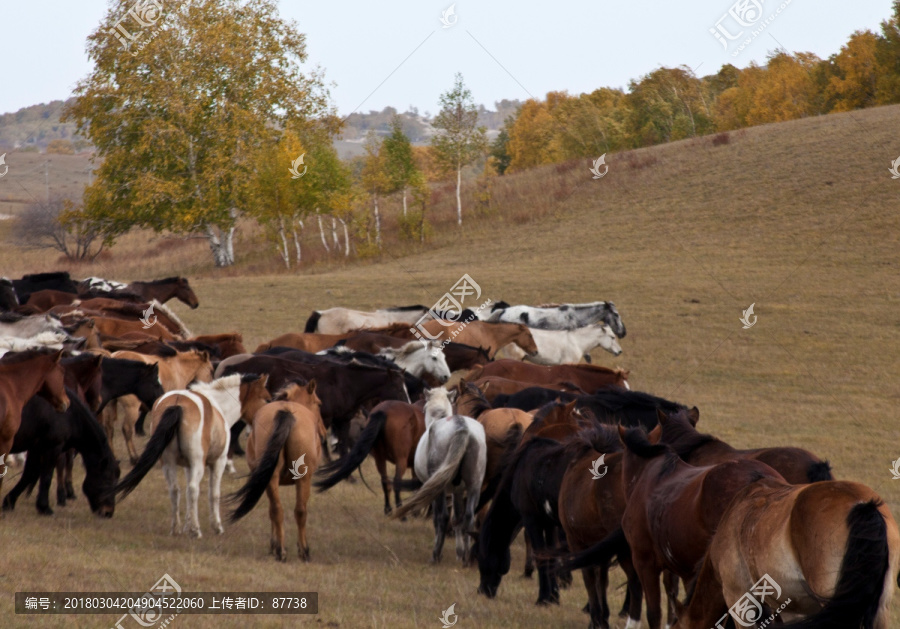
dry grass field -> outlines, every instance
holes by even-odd
[[[632,387],[700,407],[700,427],[739,447],[798,444],[830,460],[837,478],[857,480],[877,489],[895,513],[900,513],[900,482],[891,480],[890,463],[900,455],[900,215],[897,210],[898,185],[886,171],[900,149],[895,140],[900,107],[887,107],[751,129],[714,148],[708,138],[608,156],[609,174],[592,181],[586,164],[571,168],[547,167],[503,179],[508,204],[493,219],[471,222],[462,236],[443,228],[427,251],[340,268],[319,267],[304,275],[241,275],[239,270],[220,277],[196,260],[154,258],[141,267],[140,246],[72,272],[126,279],[176,273],[189,275],[202,304],[196,311],[174,306],[196,333],[242,330],[248,347],[283,332],[301,330],[311,309],[342,305],[362,308],[434,301],[465,272],[479,283],[486,297],[521,303],[614,300],[628,328],[621,357],[595,352],[595,362],[630,369]],[[312,496],[309,523],[312,563],[277,563],[267,555],[269,522],[265,502],[221,537],[210,534],[205,493],[201,495],[202,540],[168,536],[169,504],[162,474],[155,470],[106,522],[92,518],[83,496],[48,519],[37,515],[29,499],[0,518],[4,552],[0,568],[0,614],[6,627],[110,627],[114,616],[14,616],[12,593],[27,590],[143,591],[167,572],[187,591],[238,590],[319,591],[318,616],[182,616],[171,627],[437,627],[442,610],[455,603],[460,627],[584,627],[586,597],[578,575],[558,608],[536,608],[537,583],[520,577],[523,558],[521,539],[514,544],[513,567],[494,601],[476,595],[477,569],[461,569],[448,546],[443,564],[430,566],[431,521],[394,522],[382,516],[382,499],[359,483]],[[61,265],[7,245],[0,253],[0,275],[12,276]],[[754,302],[758,324],[745,331],[737,319]],[[623,576],[617,569],[612,579],[612,606],[621,605]],[[242,479],[225,475],[223,494],[237,489]],[[373,464],[363,467],[369,484],[378,489]],[[289,515],[288,545],[295,547],[295,527]],[[900,601],[894,601],[893,625],[900,626]],[[124,460],[121,437],[113,445]],[[293,492],[282,489],[289,509]],[[14,470],[3,485],[16,481]]]

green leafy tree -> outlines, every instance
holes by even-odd
[[[391,121],[391,134],[383,139],[381,149],[384,153],[386,174],[389,180],[389,192],[402,191],[403,215],[407,216],[407,195],[412,181],[417,171],[410,141],[403,129],[403,120],[396,114]]]
[[[440,131],[432,139],[432,145],[440,162],[449,170],[455,171],[457,178],[456,192],[458,225],[462,226],[461,180],[462,168],[471,163],[484,152],[487,145],[486,128],[478,125],[478,109],[469,90],[465,87],[462,74],[456,73],[453,88],[440,96],[441,110],[434,120],[433,126]]]
[[[234,264],[234,235],[239,218],[248,209],[242,203],[246,182],[253,179],[260,148],[272,144],[271,130],[328,113],[328,94],[318,73],[302,74],[299,65],[307,59],[305,36],[297,31],[296,23],[281,20],[274,0],[196,0],[164,12],[143,15],[144,21],[154,23],[141,30],[126,12],[134,5],[131,0],[116,0],[100,27],[89,36],[87,52],[95,67],[89,76],[78,83],[75,99],[67,109],[63,120],[75,120],[81,134],[93,143],[101,160],[96,178],[85,194],[86,214],[119,235],[134,227],[205,234],[217,267]],[[117,21],[128,25],[130,35],[138,38],[126,49],[112,30]]]
[[[379,206],[379,198],[392,190],[392,182],[387,166],[386,152],[382,143],[374,132],[370,130],[367,134],[365,146],[365,153],[361,175],[361,185],[372,198],[375,229],[375,246],[380,250],[382,241],[381,230],[381,216]]]

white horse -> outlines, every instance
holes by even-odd
[[[386,309],[369,312],[340,307],[336,307],[321,311],[313,311],[306,323],[304,332],[309,333],[315,332],[322,334],[343,334],[357,329],[386,327],[395,323],[414,324],[430,310],[422,305]]]
[[[213,530],[220,535],[224,532],[220,514],[220,488],[230,442],[230,428],[240,419],[250,422],[257,411],[271,399],[265,388],[267,376],[233,374],[208,383],[196,382],[185,390],[170,391],[157,400],[148,416],[151,420],[152,434],[141,457],[129,473],[115,488],[115,492],[125,495],[131,492],[160,458],[168,487],[172,510],[171,533],[176,534],[180,526],[180,490],[177,477],[178,466],[186,467],[186,515],[183,530],[198,538],[201,534],[198,512],[200,485],[206,466],[210,469],[209,485],[210,519]]]
[[[400,367],[414,376],[421,378],[426,374],[431,376],[441,384],[446,383],[451,378],[451,373],[443,352],[439,351],[440,345],[436,343],[424,343],[420,341],[412,341],[398,348],[383,348],[378,354],[391,360]]]
[[[610,326],[618,338],[625,338],[626,330],[614,303],[606,301],[591,302],[592,303],[551,305],[533,307],[521,305],[496,308],[485,320],[492,322],[501,322],[522,323],[533,328],[552,330],[571,330],[602,322]]]
[[[22,338],[14,336],[0,336],[0,356],[10,351],[18,352],[33,349],[43,348],[62,349],[65,342],[71,340],[67,333],[63,332],[50,331],[46,331],[27,338]]]
[[[425,509],[429,504],[433,505],[435,537],[432,559],[435,563],[441,560],[443,544],[451,523],[451,515],[447,510],[446,496],[452,496],[452,522],[455,532],[457,557],[465,563],[469,553],[469,533],[474,531],[475,509],[478,503],[486,466],[486,441],[484,427],[473,418],[454,414],[448,390],[441,387],[426,391],[425,417],[426,429],[416,448],[414,466],[416,477],[425,484],[394,512],[392,517],[401,518],[407,514]]]
[[[598,346],[616,356],[622,354],[622,349],[612,329],[603,323],[569,331],[563,330],[545,330],[533,328],[531,332],[539,352],[530,356],[512,343],[504,348],[504,356],[518,360],[525,360],[542,365],[555,365],[580,362],[583,356],[589,358],[589,352]]]
[[[59,332],[65,334],[64,326],[58,319],[54,318],[47,314],[27,316],[14,313],[2,313],[0,316],[0,336],[26,338],[35,336],[43,332]]]

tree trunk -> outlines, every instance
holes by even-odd
[[[224,242],[219,229],[211,225],[206,227],[206,234],[212,255],[213,255],[216,267],[224,267],[233,264],[233,245],[231,248],[231,258],[229,255],[229,244],[227,241],[233,233],[233,228],[228,233]]]
[[[337,231],[337,222],[336,218],[332,215],[332,236],[334,248],[335,252],[340,252],[340,243]]]
[[[457,169],[457,181],[456,194],[457,206],[458,226],[462,227],[462,218],[461,195],[461,164],[458,164]]]
[[[298,234],[298,231],[296,227],[296,223],[299,223],[300,228],[301,232],[304,228],[303,221],[298,219],[295,224],[292,225],[292,232],[296,255],[296,262],[298,267],[300,266],[302,255],[300,242]]]
[[[345,243],[345,257],[349,257],[350,252],[349,241],[349,237],[347,223],[343,219],[339,218],[339,220],[343,227]]]
[[[279,248],[279,252],[285,264],[286,268],[290,269],[290,264],[288,246],[283,218],[279,218],[279,226],[278,233],[280,238],[281,244]]]
[[[403,213],[404,219],[407,215],[407,189],[404,185],[403,192]]]
[[[380,250],[381,246],[381,222],[378,204],[378,195],[374,193],[374,215],[375,219],[376,241],[376,245]]]
[[[321,216],[317,211],[317,216],[318,224],[320,231],[321,240],[326,251],[330,253],[330,248],[327,242],[324,232]]]

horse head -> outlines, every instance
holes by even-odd
[[[188,280],[183,277],[178,277],[176,281],[176,290],[174,296],[192,309],[196,309],[199,305],[199,301],[189,284]]]

